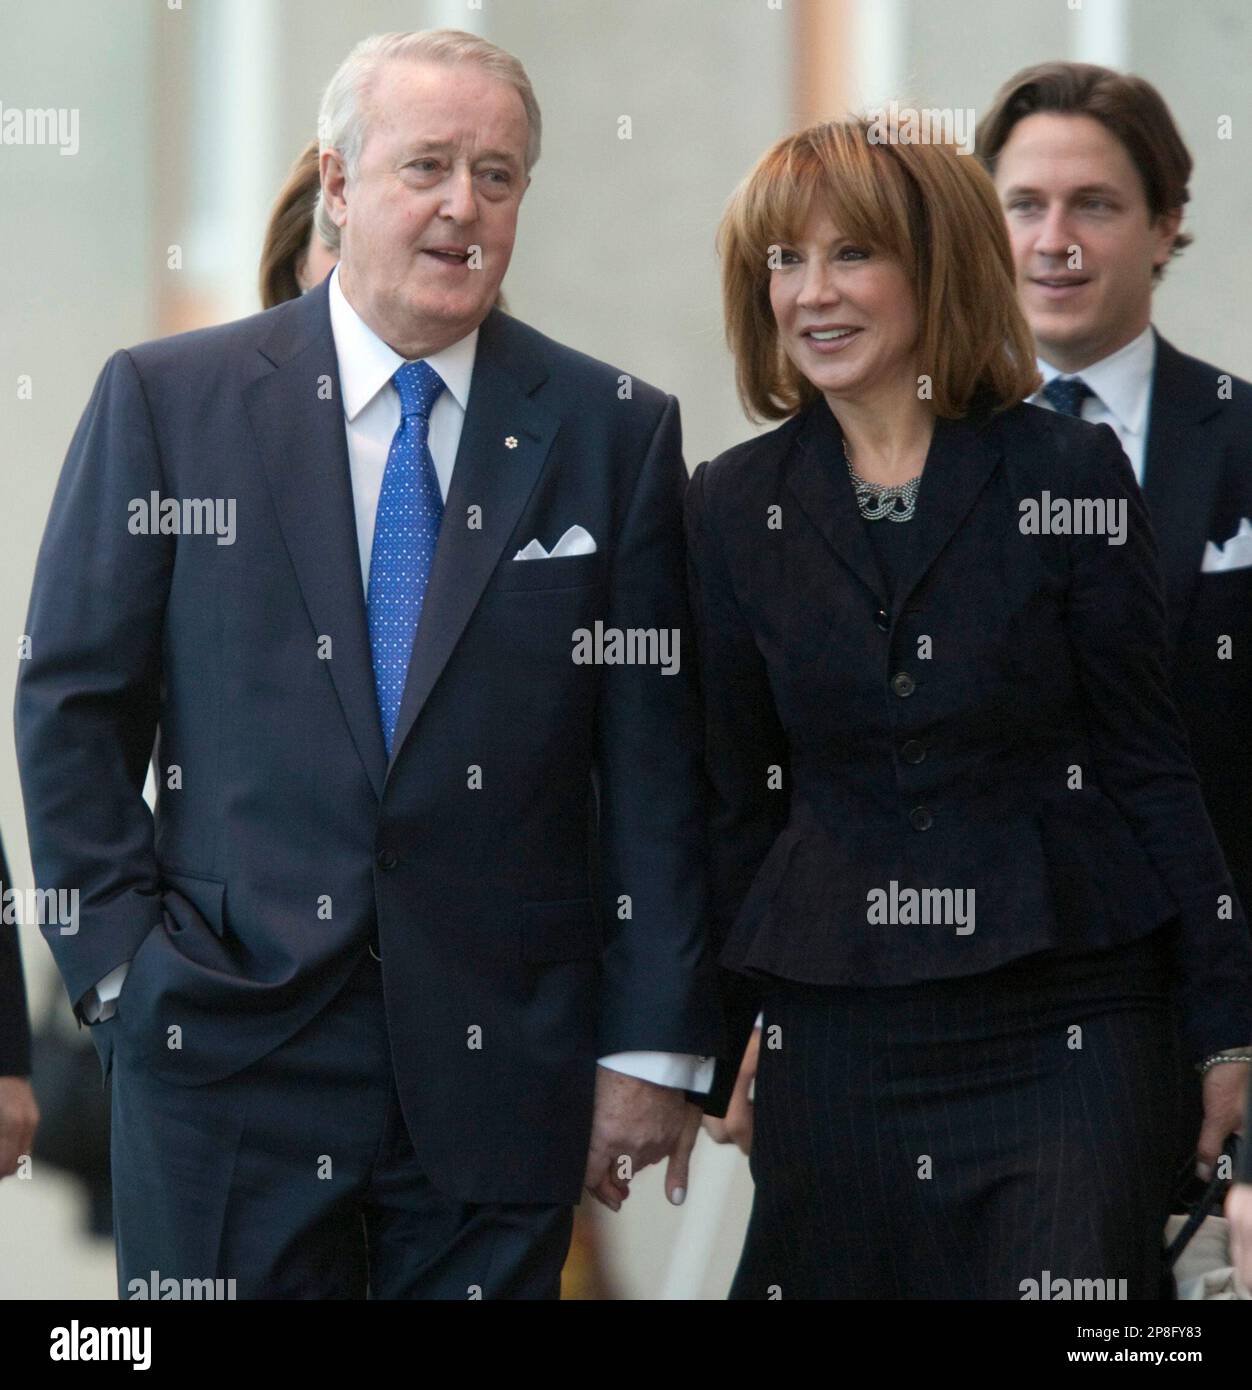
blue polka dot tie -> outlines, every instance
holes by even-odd
[[[429,414],[445,383],[425,361],[405,362],[391,378],[401,402],[402,420],[390,446],[376,513],[368,586],[367,611],[376,688],[386,748],[390,757],[413,641],[416,634],[443,513],[441,492],[428,444]]]
[[[1080,377],[1056,377],[1043,387],[1042,393],[1056,412],[1080,418],[1082,413],[1082,400],[1095,394]]]

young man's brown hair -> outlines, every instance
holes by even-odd
[[[976,152],[994,178],[997,159],[1017,122],[1032,114],[1045,113],[1091,117],[1105,127],[1122,144],[1140,175],[1151,219],[1182,209],[1189,200],[1188,182],[1194,165],[1164,99],[1147,80],[1096,65],[1065,62],[1049,62],[1022,69],[1000,88],[976,129]],[[1181,230],[1174,238],[1171,255],[1178,255],[1194,238]],[[1153,279],[1161,279],[1163,266],[1153,270]]]

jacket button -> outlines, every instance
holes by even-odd
[[[903,698],[912,694],[916,688],[914,679],[906,672],[899,672],[891,678],[891,688],[896,695]]]
[[[387,870],[393,869],[398,864],[398,858],[394,851],[389,849],[385,849],[378,852],[376,862],[382,869]]]
[[[879,608],[874,615],[874,620],[877,627],[883,631],[889,631],[891,624],[890,617],[885,609]]]
[[[922,831],[928,830],[933,824],[933,816],[928,807],[918,806],[911,811],[909,817],[910,823],[915,830]]]
[[[927,754],[927,749],[919,740],[911,739],[904,743],[901,749],[901,755],[904,761],[910,764],[919,764],[924,760]]]

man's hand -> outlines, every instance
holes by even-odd
[[[724,1119],[706,1115],[703,1126],[715,1142],[722,1144],[734,1141],[744,1154],[750,1154],[753,1136],[754,1107],[750,1092],[756,1076],[761,1032],[758,1026],[753,1031],[744,1053],[737,1079]]]
[[[20,1156],[29,1153],[39,1121],[39,1113],[29,1080],[18,1077],[0,1077],[0,1178],[12,1175],[16,1170]]]
[[[667,1157],[666,1192],[671,1204],[680,1205],[687,1194],[689,1157],[699,1129],[701,1110],[687,1101],[683,1090],[650,1083],[598,1065],[597,1069],[592,1131],[585,1178],[586,1190],[616,1212],[629,1194],[629,1179],[644,1168]]]
[[[1213,1065],[1203,1078],[1203,1098],[1204,1118],[1197,1145],[1197,1174],[1208,1182],[1228,1134],[1243,1131],[1243,1104],[1248,1082],[1247,1063],[1230,1062]]]

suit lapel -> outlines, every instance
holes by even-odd
[[[892,612],[897,616],[959,526],[998,463],[1000,453],[983,430],[970,420],[955,421],[938,418],[923,472],[915,516],[907,525],[914,528],[900,581],[896,586]],[[838,423],[822,399],[809,408],[809,417],[801,427],[792,465],[785,481],[835,554],[885,607],[885,587],[848,478]]]
[[[1000,453],[989,432],[970,417],[956,421],[938,417],[922,477],[913,524],[917,527],[907,554],[904,571],[896,588],[893,616],[898,616],[914,589],[919,585],[970,511],[999,462]]]
[[[832,551],[882,605],[886,604],[881,574],[849,481],[838,422],[822,397],[810,406],[797,436],[785,477],[785,484]]]
[[[286,307],[259,351],[274,367],[244,389],[246,407],[258,441],[279,524],[315,633],[332,638],[333,648],[327,667],[352,737],[375,793],[381,799],[386,771],[386,755],[374,683],[337,359],[329,317],[328,280]]]
[[[514,320],[494,309],[480,328],[466,414],[418,629],[415,637],[393,743],[390,771],[468,622],[538,480],[558,427],[558,418],[537,404],[532,395],[548,373],[534,357],[534,343]],[[481,526],[470,526],[470,509],[474,507]]]
[[[1200,570],[1215,503],[1220,469],[1219,442],[1210,422],[1219,409],[1216,378],[1198,362],[1183,355],[1157,334],[1147,444],[1142,488],[1157,539],[1165,591],[1171,643],[1176,639]]]

